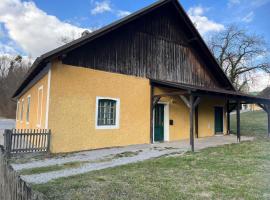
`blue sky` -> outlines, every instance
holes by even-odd
[[[88,29],[91,31],[99,28],[129,14],[153,3],[156,0],[59,0],[1,0],[0,7],[0,54],[21,54],[25,56],[31,56],[33,60],[38,56],[63,44],[63,37],[71,40],[79,37],[84,30]],[[213,33],[216,33],[225,29],[228,24],[236,24],[243,28],[247,29],[250,33],[255,33],[263,36],[270,45],[270,23],[268,22],[270,17],[270,0],[181,0],[180,2],[195,24],[201,34],[206,38]]]
[[[269,9],[270,11],[270,1],[266,0],[194,0],[181,0],[180,2],[187,12],[190,8],[199,6],[205,9],[204,16],[208,17],[209,19],[225,25],[231,23],[237,23],[253,32],[257,32],[263,35],[270,41],[270,23],[266,23],[270,16]],[[84,27],[99,27],[109,23],[119,18],[115,12],[106,12],[94,15],[91,15],[91,9],[93,9],[98,1],[84,0],[77,1],[73,0],[65,1],[45,0],[35,0],[36,6],[48,13],[48,14],[57,16],[60,20],[66,20],[77,25]],[[110,3],[112,10],[119,10],[133,12],[155,2],[154,0],[111,0]]]
[[[266,0],[181,0],[180,2],[187,12],[190,8],[199,6],[205,9],[205,11],[203,15],[216,22],[226,25],[226,24],[235,23],[239,24],[243,27],[248,29],[252,32],[255,32],[265,36],[270,43],[270,23],[267,22],[270,17],[270,1]],[[74,0],[64,1],[46,0],[34,0],[37,6],[49,14],[57,16],[62,20],[67,20],[70,22],[83,27],[99,27],[109,23],[119,18],[115,12],[106,12],[99,14],[91,15],[91,11],[95,6],[97,1],[85,0],[76,1]],[[133,12],[142,8],[156,1],[153,0],[111,0],[110,5],[113,10],[119,10]]]
[[[154,0],[80,0],[71,0],[67,1],[61,0],[35,0],[31,1],[15,0],[3,0],[2,8],[0,7],[0,53],[16,53],[16,52],[35,57],[57,46],[61,45],[61,42],[51,39],[53,37],[70,36],[76,38],[81,31],[85,29],[94,30],[112,22],[126,15],[142,8],[156,1]],[[212,33],[220,31],[229,24],[234,23],[248,30],[252,33],[256,33],[265,37],[268,43],[270,43],[270,23],[268,23],[270,6],[270,0],[181,0],[180,2],[191,17],[194,22],[198,25],[197,27],[203,36],[206,37]],[[59,30],[50,32],[46,30],[50,25],[52,29],[58,24]],[[63,22],[72,26],[72,27],[60,29]],[[49,20],[50,17],[55,17],[59,22]],[[42,41],[37,40],[39,32]],[[35,15],[43,15],[36,18],[35,20]],[[36,48],[44,43],[43,47]],[[74,28],[75,33],[71,34]],[[30,39],[34,41],[26,41]],[[46,38],[46,35],[51,37]]]

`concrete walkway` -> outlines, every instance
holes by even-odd
[[[190,150],[189,141],[185,140],[183,141],[161,143],[138,145],[134,145],[125,147],[95,150],[77,153],[73,153],[68,155],[69,156],[47,159],[34,161],[29,163],[21,164],[14,164],[12,165],[14,169],[19,171],[21,170],[42,167],[57,165],[62,165],[66,163],[75,162],[82,162],[81,166],[74,168],[69,168],[61,170],[48,172],[39,174],[27,175],[20,176],[27,182],[37,184],[41,183],[45,183],[58,178],[71,176],[97,170],[133,163],[150,159],[156,158],[161,156],[180,155]],[[195,139],[195,150],[198,151],[205,148],[217,146],[227,144],[236,143],[236,137],[231,135],[232,136],[214,136],[214,137]],[[252,140],[254,138],[242,137],[242,141]]]

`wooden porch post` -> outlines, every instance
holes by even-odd
[[[195,137],[198,138],[198,106],[196,106],[195,109]]]
[[[193,124],[194,120],[193,118],[194,116],[194,97],[191,93],[189,102],[190,106],[190,141],[191,151],[194,152],[194,122]]]
[[[227,134],[228,136],[231,132],[230,127],[230,104],[228,99],[227,104]]]
[[[270,137],[270,106],[268,105],[266,105],[267,110],[266,108],[267,111],[268,121],[268,137]]]
[[[237,141],[240,142],[241,141],[240,128],[240,102],[241,101],[237,100],[237,108],[236,112],[237,122]]]
[[[150,142],[153,143],[153,117],[154,105],[153,106],[154,97],[153,99],[154,93],[154,89],[152,85],[149,87],[151,87],[150,90]]]
[[[267,136],[270,137],[270,105],[266,104],[262,104],[258,103],[258,106],[262,108],[267,114],[267,120],[268,118],[267,122],[268,126],[267,132]]]

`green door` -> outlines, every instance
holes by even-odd
[[[215,133],[218,134],[223,134],[223,107],[215,107]]]
[[[155,108],[154,125],[154,141],[164,141],[164,105],[162,104],[157,104]]]

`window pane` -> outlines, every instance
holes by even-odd
[[[30,96],[28,97],[27,108],[26,121],[29,122],[29,117],[30,109],[30,105],[31,97]]]
[[[108,126],[112,125],[116,125],[116,101],[114,100],[104,99],[100,99],[98,103],[98,125],[103,126],[109,125]]]
[[[19,120],[20,116],[19,117],[20,109],[20,102],[18,102],[17,105],[17,109],[16,113],[17,111],[16,115],[16,119]]]
[[[22,101],[21,113],[19,114],[21,114],[20,118],[21,122],[23,119],[24,105],[24,101]]]

